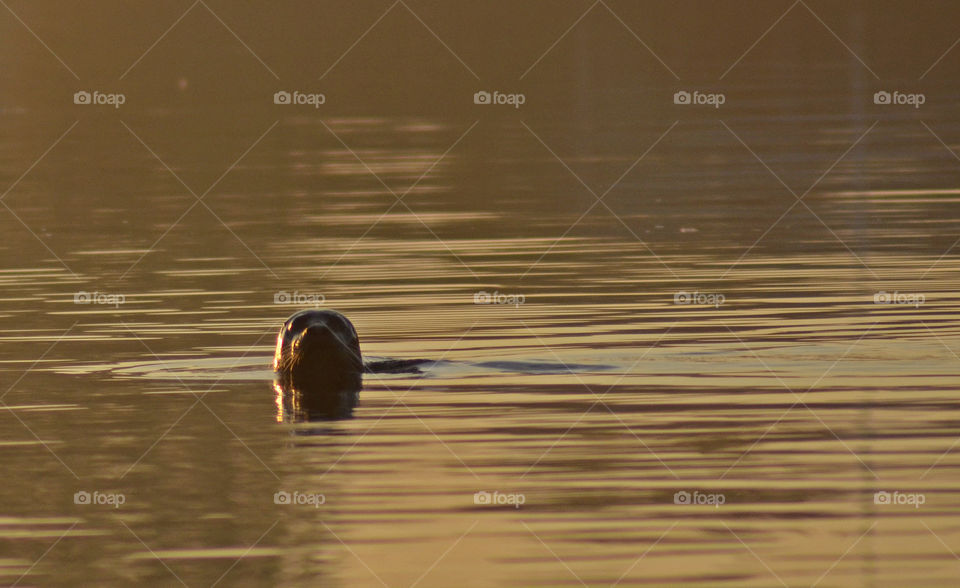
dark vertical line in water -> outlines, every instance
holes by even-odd
[[[861,404],[859,425],[861,438],[865,440],[861,453],[867,465],[859,467],[863,486],[858,498],[863,511],[863,525],[856,534],[867,533],[863,541],[864,554],[861,560],[862,586],[875,586],[877,575],[877,556],[874,538],[875,530],[870,530],[870,526],[877,516],[873,495],[877,488],[877,481],[874,474],[876,465],[872,459],[875,429],[874,422],[874,411],[868,393],[862,392],[864,397]],[[872,94],[867,87],[869,74],[856,57],[848,52],[848,99],[849,103],[848,116],[850,121],[856,123],[856,129],[866,128],[870,124],[865,107],[865,97]],[[866,51],[864,13],[870,8],[861,0],[856,0],[850,15],[850,45],[857,56],[869,55]],[[869,254],[864,252],[863,246],[867,244],[865,226],[866,207],[857,202],[854,207],[851,224],[856,239],[851,247],[869,264]],[[864,194],[868,188],[863,172],[868,154],[856,147],[850,154],[852,170],[850,176],[851,185],[858,194]],[[863,299],[869,300],[869,288],[864,288]]]

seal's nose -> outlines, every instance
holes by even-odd
[[[326,324],[314,324],[304,328],[295,340],[295,346],[299,347],[316,348],[322,348],[328,351],[338,350],[349,351],[349,346],[333,331]]]

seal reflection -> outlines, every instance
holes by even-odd
[[[292,383],[278,378],[273,383],[276,408],[276,419],[278,423],[300,423],[316,421],[347,419],[353,417],[353,410],[359,403],[360,385],[324,389],[302,388],[295,387]]]

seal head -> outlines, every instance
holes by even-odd
[[[362,384],[363,365],[357,333],[351,322],[341,314],[332,310],[306,310],[295,313],[284,324],[278,336],[273,368],[281,381],[305,393],[320,393],[352,389],[358,392]]]

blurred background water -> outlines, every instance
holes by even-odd
[[[955,583],[960,545],[958,429],[958,209],[960,55],[955,4],[892,2],[388,2],[32,2],[7,0],[0,9],[0,416],[0,585],[243,585],[424,586],[693,585],[946,586]],[[366,356],[443,360],[423,375],[368,376],[353,420],[282,423],[269,373],[274,336],[286,315],[315,304],[338,309],[355,321]],[[123,95],[122,105],[74,104],[75,92]],[[323,95],[323,104],[276,104],[276,92]],[[522,105],[474,103],[477,91],[522,96]]]

